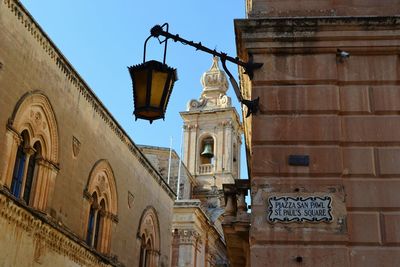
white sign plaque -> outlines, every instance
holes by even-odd
[[[332,200],[330,196],[322,196],[324,197],[314,196],[304,197],[300,196],[296,197],[285,196],[273,197],[269,197],[268,202],[268,220],[273,223],[276,222],[330,222],[334,219],[333,218],[331,213],[332,207],[331,208]]]

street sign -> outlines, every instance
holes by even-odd
[[[331,222],[333,218],[331,213],[332,207],[331,208],[332,200],[330,196],[309,196],[305,197],[301,196],[294,197],[288,196],[274,196],[268,198],[268,220],[273,223],[276,222]]]

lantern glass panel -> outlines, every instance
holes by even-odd
[[[133,87],[134,103],[135,107],[134,112],[135,117],[148,120],[151,122],[157,119],[163,118],[174,83],[177,79],[176,69],[171,68],[160,62],[152,60],[139,65],[128,67],[132,79]]]
[[[164,102],[163,110],[166,110],[166,106],[167,106],[169,100],[169,96],[171,95],[174,82],[176,81],[174,79],[176,78],[173,78],[169,80],[168,88],[167,89],[168,93],[167,94],[167,98]]]
[[[147,70],[138,70],[137,72],[136,70],[134,74],[135,78],[135,85],[136,103],[135,103],[137,107],[142,107],[146,106],[147,83],[147,78],[148,72]]]
[[[156,71],[153,71],[152,80],[152,84],[150,100],[150,106],[156,108],[163,109],[161,101],[166,83],[167,83],[168,73]]]

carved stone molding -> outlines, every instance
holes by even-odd
[[[73,156],[75,159],[79,155],[81,144],[79,140],[74,136],[73,135],[72,142],[72,148]]]
[[[52,250],[56,254],[61,255],[81,266],[97,266],[101,267],[112,266],[121,266],[121,264],[112,262],[110,259],[93,251],[85,245],[85,243],[69,231],[62,228],[55,223],[50,221],[45,215],[34,214],[29,210],[21,206],[23,204],[17,204],[12,200],[10,198],[6,192],[0,190],[0,219],[21,229],[25,232],[27,236],[31,236],[34,241],[34,243],[40,241],[40,246],[36,246],[33,260],[40,263],[42,253],[46,252],[39,248],[44,248]]]
[[[188,244],[195,245],[199,240],[200,242],[200,235],[196,230],[190,229],[176,229],[178,230],[174,232],[174,235],[177,235],[179,238],[179,243],[182,244]]]
[[[134,194],[129,191],[128,192],[128,207],[131,209],[133,206],[135,197]]]

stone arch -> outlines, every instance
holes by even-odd
[[[106,254],[110,253],[111,241],[111,232],[112,224],[117,222],[117,213],[118,209],[116,183],[114,173],[108,161],[103,159],[97,161],[90,172],[88,181],[84,192],[88,201],[86,207],[87,220],[85,226],[85,237],[87,244],[95,248],[100,252]],[[94,199],[93,195],[97,196]]]
[[[209,173],[213,171],[214,169],[215,154],[217,146],[215,134],[207,132],[205,132],[200,135],[198,139],[197,147],[198,155],[198,170],[199,174]],[[206,144],[212,145],[211,146],[211,148],[214,155],[212,158],[210,158],[202,156],[202,152],[204,151]]]
[[[161,240],[160,239],[160,226],[158,218],[157,213],[154,207],[148,206],[143,212],[140,219],[137,234],[140,240],[140,256],[139,254],[140,262],[139,267],[150,266],[158,266],[160,251]]]
[[[45,151],[43,156],[48,160],[57,163],[59,155],[58,150],[59,152],[58,128],[56,118],[53,109],[49,100],[44,94],[39,91],[27,92],[20,100],[19,100],[9,121],[9,124],[16,132],[21,133],[24,129],[28,130],[33,142],[38,139],[42,140],[42,144]]]
[[[101,159],[96,162],[94,166],[90,172],[89,177],[87,184],[86,189],[90,194],[97,190],[98,199],[100,200],[104,198],[107,206],[112,214],[116,215],[118,210],[117,203],[117,192],[115,178],[114,173],[108,161],[104,159]]]
[[[4,153],[5,157],[4,161],[1,183],[10,189],[15,179],[15,169],[20,162],[18,162],[18,148],[21,152],[21,143],[24,142],[23,147],[23,154],[24,162],[28,163],[31,162],[35,167],[35,173],[34,177],[29,177],[34,180],[32,184],[32,195],[29,205],[39,210],[46,211],[48,203],[51,201],[55,182],[55,178],[58,172],[59,146],[58,127],[54,111],[48,98],[41,91],[31,91],[22,96],[17,103],[11,116],[8,121],[5,139]],[[29,173],[28,164],[18,165],[24,171],[18,176],[24,186]],[[24,192],[23,185],[20,192],[11,192],[19,199]],[[34,147],[39,141],[40,145],[40,155],[36,155]],[[35,155],[34,163],[32,156]],[[27,134],[22,136],[25,131]]]

